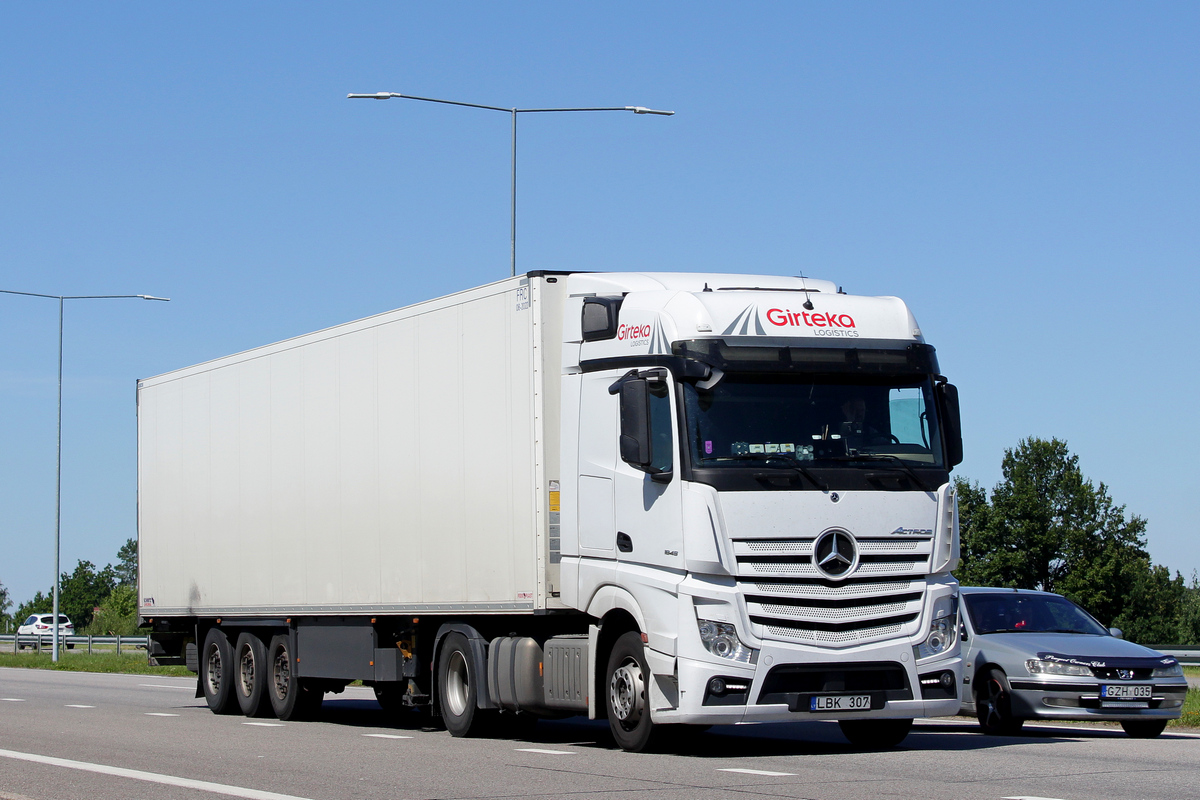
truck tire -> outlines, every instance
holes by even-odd
[[[913,719],[855,719],[851,720],[839,720],[838,723],[844,735],[850,743],[858,747],[868,749],[889,749],[897,746],[906,738],[913,725]]]
[[[267,667],[265,691],[273,712],[280,720],[293,721],[311,718],[316,715],[323,699],[323,690],[314,686],[308,686],[298,677],[294,660],[290,652],[290,643],[288,635],[275,635],[267,647],[266,663]]]
[[[640,632],[632,631],[621,635],[614,644],[609,656],[604,682],[608,721],[615,741],[623,749],[630,752],[641,752],[649,746],[656,726],[651,720],[648,695],[651,673],[646,660]]]
[[[273,712],[266,690],[268,672],[267,648],[257,635],[244,631],[238,638],[234,650],[234,678],[233,683],[238,704],[243,714],[249,717],[261,717],[268,716]]]
[[[225,633],[218,628],[211,628],[206,634],[199,667],[203,693],[210,710],[217,714],[234,714],[239,710],[233,690],[234,670],[232,649]]]
[[[456,738],[484,735],[495,714],[477,707],[477,686],[486,676],[476,675],[469,642],[461,633],[454,632],[447,635],[443,641],[438,660],[438,699],[443,722],[447,730]]]
[[[985,734],[1011,736],[1019,733],[1025,720],[1014,718],[1011,708],[1011,689],[1005,673],[997,668],[983,673],[977,683],[976,702],[976,712],[978,721]]]

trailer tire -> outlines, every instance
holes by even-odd
[[[257,635],[244,631],[238,638],[235,646],[233,683],[238,704],[243,714],[248,717],[263,717],[271,715],[272,709],[267,693],[268,663],[266,646]]]
[[[446,635],[441,646],[438,661],[438,696],[441,715],[446,729],[454,736],[459,738],[484,735],[496,713],[477,708],[478,697],[477,688],[486,676],[477,675],[469,643],[463,633],[453,632]]]
[[[290,651],[289,635],[275,635],[267,646],[265,692],[275,716],[284,721],[295,721],[309,718],[315,715],[323,699],[323,690],[314,686],[306,686],[306,682],[298,677],[295,662]]]
[[[644,652],[643,644],[640,632],[632,631],[620,636],[614,644],[609,657],[605,674],[604,693],[610,730],[618,746],[629,752],[640,752],[648,748],[656,727],[651,720],[648,694],[651,674]]]
[[[855,746],[867,749],[888,749],[898,746],[907,736],[913,725],[913,719],[856,719],[854,720],[839,720],[838,724],[847,740]]]
[[[234,714],[239,710],[233,689],[234,671],[232,648],[226,635],[221,629],[213,627],[207,632],[200,662],[200,682],[206,702],[214,714]]]

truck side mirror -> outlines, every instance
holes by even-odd
[[[956,466],[963,461],[963,445],[962,441],[958,391],[955,385],[943,383],[937,387],[941,408],[940,408],[944,429],[948,467]]]
[[[622,460],[639,469],[646,469],[651,463],[650,412],[648,382],[642,378],[624,380],[619,390],[620,402],[620,453]]]

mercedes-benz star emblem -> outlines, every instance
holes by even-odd
[[[815,540],[813,554],[813,564],[820,573],[831,579],[842,579],[852,572],[857,565],[858,555],[855,539],[847,532],[839,529],[833,529],[824,532]]]

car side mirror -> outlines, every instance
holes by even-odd
[[[961,463],[963,459],[963,448],[958,390],[954,384],[942,383],[937,386],[941,414],[944,425],[946,454],[949,468]]]
[[[1110,627],[1108,630],[1109,634],[1114,637],[1119,639],[1123,639],[1123,632],[1120,628]]]

